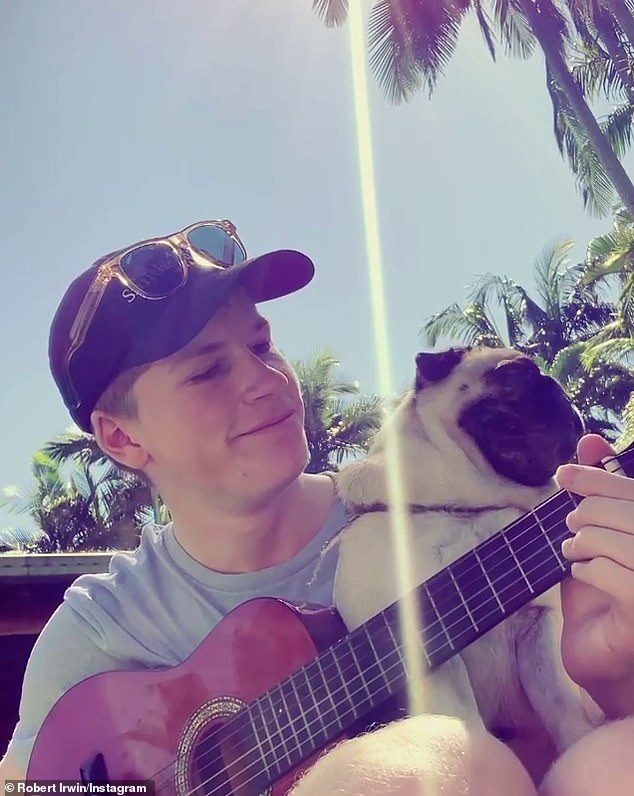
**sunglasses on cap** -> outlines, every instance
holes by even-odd
[[[227,220],[210,220],[193,224],[180,231],[169,236],[142,241],[120,251],[100,264],[93,280],[80,305],[69,333],[70,339],[65,361],[66,378],[70,382],[70,365],[72,358],[83,343],[108,286],[115,278],[136,295],[146,300],[155,301],[169,297],[186,282],[189,268],[194,262],[190,253],[191,249],[208,261],[209,267],[224,269],[245,261],[247,257],[246,250],[236,231],[235,225]]]

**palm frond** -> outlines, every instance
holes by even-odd
[[[442,339],[446,339],[450,342],[457,342],[467,345],[489,345],[493,347],[503,347],[504,343],[496,329],[493,321],[487,316],[486,309],[476,302],[471,302],[463,308],[456,303],[435,314],[426,320],[421,330],[427,345],[435,346]]]
[[[346,20],[348,13],[348,0],[313,0],[313,9],[319,18],[324,22],[327,27],[333,27],[342,25]]]
[[[437,80],[449,63],[455,51],[461,24],[470,5],[470,0],[460,0],[433,2],[422,2],[415,0],[376,0],[370,14],[368,27],[369,57],[370,68],[389,101],[396,104],[409,99],[424,85],[431,97]]]
[[[634,444],[634,391],[630,397],[628,402],[623,410],[621,418],[623,426],[622,432],[615,443],[615,449],[619,452]]]
[[[540,252],[535,261],[534,266],[536,289],[539,296],[543,300],[545,311],[553,318],[560,317],[562,305],[567,297],[562,294],[562,273],[567,266],[569,255],[575,244],[571,239],[560,240],[549,244]]]
[[[548,368],[548,374],[557,380],[565,389],[567,384],[572,380],[579,377],[581,373],[588,371],[590,366],[585,365],[583,358],[583,354],[587,349],[587,343],[583,342],[577,342],[569,345],[557,352]]]
[[[634,264],[634,226],[618,228],[615,226],[611,232],[593,239],[588,245],[586,255],[586,265],[582,278],[583,285],[589,285],[610,275],[631,271]]]
[[[493,7],[493,14],[508,54],[523,59],[529,58],[535,50],[536,40],[529,23],[522,11],[520,4],[509,0],[494,0]]]
[[[27,551],[37,544],[43,535],[40,531],[17,527],[5,528],[0,529],[0,549],[5,548],[18,551]]]
[[[623,86],[619,73],[610,57],[599,46],[578,45],[572,49],[570,57],[570,70],[575,81],[579,86],[584,96],[591,99],[601,96],[607,100],[615,99],[620,101],[627,100],[627,94]]]
[[[621,159],[627,154],[631,147],[632,141],[632,122],[634,114],[634,107],[626,106],[622,106],[609,114],[605,120],[601,120],[599,124],[600,128],[610,144],[616,155]]]
[[[634,337],[619,337],[598,342],[590,341],[582,356],[582,361],[586,369],[598,367],[608,364],[623,365],[627,359],[631,359],[634,354]]]
[[[42,447],[42,451],[57,463],[64,463],[70,460],[76,460],[87,466],[97,465],[98,466],[110,464],[110,461],[100,449],[92,435],[71,427],[55,439],[45,443]]]
[[[479,27],[492,60],[496,62],[496,57],[495,44],[496,46],[495,35],[491,26],[491,21],[486,9],[482,5],[481,0],[472,0],[472,5],[475,11]]]
[[[595,153],[584,128],[578,121],[565,96],[547,70],[547,84],[553,109],[555,139],[561,154],[568,161],[575,176],[576,184],[586,209],[594,216],[601,217],[610,213],[614,202],[615,194],[612,184],[602,163]]]

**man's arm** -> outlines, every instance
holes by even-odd
[[[122,664],[99,647],[99,633],[64,602],[55,612],[39,636],[29,658],[23,682],[18,722],[1,765],[0,772],[5,779],[24,779],[28,768],[29,760],[36,736],[48,713],[60,697],[74,685],[92,675],[121,668]],[[4,796],[3,789],[0,796]]]

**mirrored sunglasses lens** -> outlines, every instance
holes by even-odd
[[[153,244],[147,244],[126,254],[120,262],[120,268],[131,283],[148,296],[158,298],[168,295],[181,284],[183,277],[183,266],[175,253],[167,245]]]
[[[191,245],[199,252],[210,257],[214,261],[227,266],[242,262],[245,258],[243,251],[234,239],[223,228],[213,225],[203,225],[195,228],[188,233],[188,239]]]

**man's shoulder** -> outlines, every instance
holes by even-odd
[[[161,569],[167,565],[163,534],[166,527],[148,523],[142,530],[139,545],[133,550],[118,550],[113,552],[109,562],[107,571],[80,575],[67,589],[65,599],[76,597],[81,598],[95,599],[104,592],[124,594],[131,585],[141,586],[146,580],[152,580]]]
[[[130,652],[130,641],[134,638],[135,644],[142,643],[145,635],[150,635],[154,626],[160,626],[159,618],[165,603],[178,590],[179,575],[165,548],[163,534],[168,526],[146,525],[143,530],[139,546],[134,551],[118,551],[113,554],[106,572],[80,575],[66,590],[60,612],[73,614],[94,638],[97,644],[107,649],[125,649]]]

